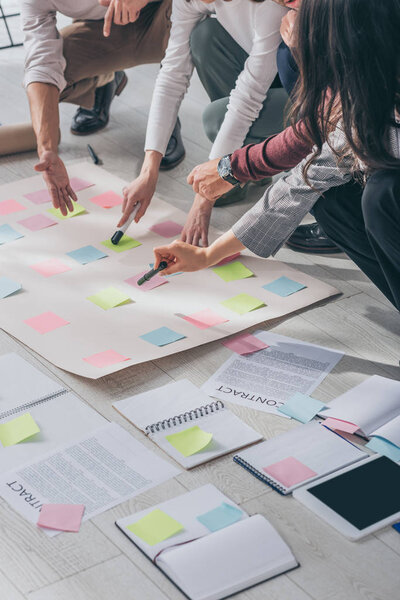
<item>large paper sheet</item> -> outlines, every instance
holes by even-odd
[[[11,227],[24,237],[0,244],[0,262],[3,275],[22,285],[22,290],[0,300],[0,326],[54,364],[68,371],[94,379],[138,363],[152,360],[227,336],[259,323],[281,317],[337,294],[337,289],[272,259],[263,260],[247,252],[241,253],[240,262],[254,273],[252,277],[226,282],[211,269],[200,272],[169,277],[166,284],[146,292],[128,284],[127,280],[146,270],[153,259],[152,247],[173,241],[163,228],[152,231],[150,227],[169,221],[183,225],[187,215],[155,196],[147,213],[140,223],[131,225],[127,234],[142,244],[123,252],[114,252],[113,248],[101,244],[113,235],[122,208],[118,205],[108,209],[91,202],[91,198],[105,192],[113,191],[120,194],[126,182],[91,164],[85,163],[69,167],[70,175],[96,184],[78,192],[79,204],[86,209],[85,213],[62,220],[52,216],[57,225],[33,231],[18,222],[36,215],[49,216],[50,203],[35,204],[24,195],[44,189],[43,177],[37,176],[0,187],[0,200],[16,199],[26,210],[0,216],[0,223]],[[115,288],[132,300],[107,310],[86,299],[110,287]],[[284,298],[262,287],[283,275],[307,287]],[[181,317],[210,309],[228,321],[202,330]],[[264,306],[243,314],[238,314],[222,303],[244,293],[256,298]],[[107,257],[83,265],[67,254],[89,245],[105,253]],[[52,259],[59,259],[69,270],[45,277],[32,266]],[[145,336],[155,330],[167,327],[175,334],[167,337],[178,341],[157,346],[157,335]],[[218,236],[213,229],[210,234],[211,240]]]
[[[264,331],[258,331],[254,334],[269,347],[249,355],[239,356],[235,354],[222,365],[218,370],[201,388],[204,392],[213,397],[259,410],[285,416],[277,410],[287,400],[297,392],[304,394],[311,394],[340,360],[343,353],[270,332]]]

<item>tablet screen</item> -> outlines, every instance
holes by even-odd
[[[308,489],[310,493],[358,529],[361,530],[374,524],[400,511],[400,466],[386,457],[382,457],[359,466],[320,484],[314,486]]]

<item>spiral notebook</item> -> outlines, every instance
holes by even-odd
[[[233,460],[257,478],[270,486],[283,495],[289,494],[295,489],[303,485],[368,457],[368,454],[318,422],[314,421],[297,427],[289,431],[246,450],[235,456]]]
[[[188,380],[184,379],[164,386],[123,400],[113,404],[114,408],[129,421],[141,430],[164,451],[185,468],[189,469],[213,459],[262,440],[262,436],[226,408],[222,401],[211,402],[207,396]],[[212,440],[200,450],[188,456],[183,455],[168,439],[173,434],[190,431],[194,427],[207,434],[212,434]]]
[[[210,483],[192,491],[116,521],[117,527],[191,600],[220,600],[300,566],[290,548],[270,523],[261,515],[250,516]],[[174,528],[160,536],[160,526],[156,532],[152,516],[156,511],[160,516],[160,510],[165,520],[176,524]],[[228,508],[236,516],[230,522],[222,517],[221,507]],[[149,530],[152,526],[157,536],[149,540]]]

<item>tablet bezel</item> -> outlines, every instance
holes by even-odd
[[[310,489],[328,480],[335,478],[345,472],[353,470],[367,463],[381,458],[381,455],[374,455],[322,478],[294,490],[293,497],[295,498],[319,517],[333,527],[351,541],[356,541],[382,528],[392,524],[400,520],[400,511],[361,530],[357,528],[309,492]]]

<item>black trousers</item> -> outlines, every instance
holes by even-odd
[[[353,181],[345,185],[329,189],[317,202],[314,206],[313,214],[326,233],[359,267],[383,293],[398,310],[400,310],[400,170],[380,170],[370,176],[364,189],[359,183]]]

